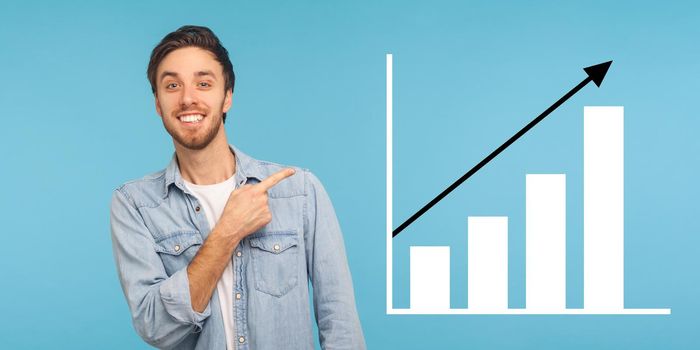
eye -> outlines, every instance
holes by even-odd
[[[197,84],[201,87],[209,87],[212,85],[207,82],[200,82]]]
[[[172,82],[174,83],[170,83],[166,84],[166,89],[170,89],[171,90],[177,88],[177,85],[179,84]]]

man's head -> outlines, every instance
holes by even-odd
[[[161,118],[166,129],[176,142],[189,149],[201,149],[207,146],[219,132],[231,104],[235,77],[228,53],[213,32],[206,27],[192,26],[184,26],[165,36],[159,44],[153,49],[147,71],[147,75],[155,97],[156,109]]]

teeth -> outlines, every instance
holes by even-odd
[[[197,122],[201,121],[203,119],[203,115],[197,114],[195,115],[185,115],[180,117],[180,120],[183,122],[191,122],[189,123]]]

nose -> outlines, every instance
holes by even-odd
[[[193,87],[188,86],[184,86],[182,90],[181,100],[180,103],[182,108],[185,109],[192,105],[197,103],[198,102],[196,89]]]

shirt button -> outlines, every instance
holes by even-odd
[[[196,206],[195,211],[198,212],[201,210],[200,206]]]
[[[243,343],[245,342],[245,338],[242,336],[241,335],[238,339],[239,343]]]
[[[275,244],[273,247],[273,248],[275,251],[279,251],[280,250],[280,246],[279,244]]]
[[[180,245],[175,245],[174,248],[176,252],[180,250],[181,249]]]
[[[242,252],[241,251],[237,251],[236,254],[237,257],[241,257],[242,256]]]
[[[236,293],[235,296],[236,299],[239,300],[241,299],[241,295],[240,293]]]

